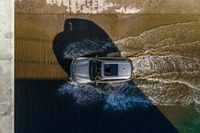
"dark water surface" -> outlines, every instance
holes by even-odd
[[[146,108],[138,107],[130,108],[126,110],[118,110],[106,109],[102,106],[104,101],[98,101],[98,102],[86,105],[78,105],[75,101],[72,96],[67,93],[65,95],[61,95],[58,90],[59,87],[63,85],[66,81],[44,80],[22,80],[17,79],[19,80],[15,80],[15,132],[18,133],[78,133],[122,133],[145,132],[177,132],[177,130],[157,108],[153,105]]]

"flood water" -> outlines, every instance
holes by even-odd
[[[200,131],[200,54],[200,30],[199,15],[117,15],[105,15],[90,16],[78,15],[74,16],[60,15],[46,15],[16,14],[15,70],[15,131],[18,133],[42,133],[46,132],[50,133],[61,132],[79,133],[114,132],[124,133],[141,132],[195,132]],[[65,19],[72,17],[90,19],[103,29],[109,36],[113,42],[103,43],[88,39],[89,38],[79,40],[74,43],[69,42],[61,49],[63,50],[59,57],[65,59],[81,56],[97,54],[112,56],[120,52],[120,56],[131,59],[133,66],[133,80],[116,87],[105,86],[103,87],[97,87],[93,85],[81,85],[67,80],[66,71],[62,70],[58,64],[62,65],[62,59],[57,61],[54,54],[53,47],[53,41],[59,33],[63,33],[59,40],[67,35],[71,35],[64,28]],[[113,44],[116,49],[108,53],[108,49],[112,49]],[[63,79],[66,78],[66,80],[52,80],[55,79]],[[96,33],[92,32],[91,36]]]

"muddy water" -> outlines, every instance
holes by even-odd
[[[57,93],[64,95],[68,94],[74,98],[76,104],[82,105],[103,102],[102,109],[124,110],[140,107],[144,109],[156,105],[166,116],[177,127],[183,131],[189,131],[184,126],[188,121],[192,126],[192,131],[198,130],[199,123],[199,119],[196,119],[199,114],[200,96],[200,20],[200,15],[111,15],[81,15],[71,16],[62,14],[60,15],[48,15],[16,14],[15,24],[16,28],[15,39],[15,68],[16,78],[54,79],[65,78],[64,72],[58,64],[53,53],[52,46],[53,39],[57,33],[63,31],[63,25],[66,18],[72,17],[89,19],[93,21],[99,26],[105,30],[113,40],[120,51],[122,57],[126,57],[131,59],[134,67],[133,72],[133,81],[117,87],[112,87],[108,86],[103,88],[97,88],[91,85],[81,85],[71,82],[62,83],[57,88]],[[69,51],[65,51],[64,57],[70,57],[74,55],[83,55],[86,53],[90,54],[97,48],[96,45],[90,46],[90,50],[82,50],[81,46],[73,50],[73,48]],[[182,117],[187,114],[190,107],[193,113],[186,118]],[[180,110],[184,113],[174,116],[174,112],[179,112]],[[195,120],[190,122],[190,119]],[[87,39],[85,43],[88,44]],[[102,47],[98,47],[100,50]],[[164,107],[158,107],[164,105]]]
[[[66,83],[62,88],[61,91],[71,93],[76,97],[78,103],[91,102],[98,100],[105,100],[107,104],[113,106],[119,109],[125,109],[135,105],[137,102],[141,105],[147,105],[151,102],[149,100],[144,98],[140,93],[137,93],[137,87],[144,92],[146,96],[150,99],[153,104],[162,105],[182,105],[199,104],[200,100],[199,79],[199,70],[200,64],[198,59],[194,58],[177,55],[173,55],[146,55],[131,57],[133,64],[133,82],[138,86],[128,83],[126,83],[118,87],[111,88],[108,86],[100,89],[96,87],[88,85],[79,85],[75,83],[71,82]],[[77,53],[77,49],[75,50],[70,50],[70,52],[65,52],[65,56],[69,57],[73,55],[79,55],[90,54],[91,51],[86,51],[82,52],[81,47]],[[96,47],[92,47],[93,51],[94,51]]]
[[[116,42],[121,51],[123,56],[126,56],[132,59],[134,68],[134,80],[137,84],[141,90],[143,90],[146,94],[150,96],[155,103],[172,104],[182,104],[199,103],[200,97],[200,32],[200,22],[190,22],[188,23],[180,23],[163,26],[158,27],[144,32],[136,37],[130,37],[124,38]]]
[[[15,66],[16,77],[23,78],[65,78],[65,74],[59,65],[58,65],[52,50],[52,41],[56,34],[63,31],[65,19],[73,17],[78,18],[85,18],[93,21],[94,22],[108,33],[121,52],[121,56],[133,59],[134,71],[134,81],[146,94],[150,96],[155,103],[170,104],[183,104],[200,103],[200,87],[200,41],[200,15],[77,15],[71,16],[63,14],[57,15],[42,15],[38,14],[34,15],[30,14],[16,14],[15,26],[16,30],[15,37],[16,41],[15,46]],[[78,45],[80,47],[69,50],[64,53],[66,57],[75,55],[80,51],[79,55],[85,55],[82,53],[91,53],[95,51],[97,45],[92,46],[88,45],[91,49],[87,50],[83,49]],[[81,43],[84,45],[91,42],[87,40]],[[170,96],[170,100],[166,98]],[[98,50],[103,48],[98,47]],[[43,71],[45,69],[48,71]]]
[[[120,49],[124,56],[134,56],[138,55],[143,52],[149,52],[159,55],[167,51],[162,50],[168,49],[168,53],[170,52],[175,54],[177,50],[178,52],[183,54],[192,55],[198,55],[198,49],[196,49],[196,43],[187,47],[183,47],[180,43],[175,47],[171,45],[167,47],[167,46],[160,47],[160,46],[170,42],[170,44],[177,40],[173,40],[173,35],[180,40],[186,43],[189,41],[192,42],[196,38],[198,41],[198,36],[192,36],[198,34],[198,31],[193,31],[196,33],[189,33],[184,36],[181,36],[183,31],[177,31],[182,28],[176,28],[178,24],[187,23],[187,28],[199,29],[198,24],[195,28],[193,23],[198,23],[200,19],[200,15],[132,15],[84,15],[50,14],[21,14],[17,13],[15,16],[15,58],[16,62],[15,66],[16,70],[16,77],[21,78],[29,78],[62,79],[66,77],[63,70],[58,65],[52,50],[53,40],[56,34],[64,30],[64,23],[65,19],[70,18],[83,18],[91,20],[103,29],[104,29],[114,42],[123,38],[120,42],[127,41],[123,44],[127,44],[129,39],[134,37],[138,39],[143,40],[142,42],[135,42],[133,38],[129,48],[122,45],[118,47],[124,47]],[[171,34],[171,37],[165,38],[166,34]],[[174,28],[174,34],[172,34],[171,28]],[[48,71],[41,71],[43,67]],[[185,28],[185,33],[189,31]],[[190,37],[187,38],[188,34],[190,34]],[[189,49],[193,53],[187,51]],[[158,43],[160,40],[160,44]],[[165,49],[162,47],[166,47]],[[40,68],[39,70],[36,68]]]

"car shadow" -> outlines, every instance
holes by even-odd
[[[66,19],[64,25],[64,31],[61,32],[56,35],[53,41],[53,50],[58,62],[68,75],[70,75],[70,64],[73,58],[82,56],[85,57],[93,57],[97,56],[102,57],[108,56],[111,54],[115,54],[116,56],[120,56],[120,52],[119,50],[105,31],[90,20],[73,18],[71,19]]]

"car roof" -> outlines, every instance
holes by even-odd
[[[130,61],[130,59],[119,57],[96,57],[93,59],[95,59],[103,61],[110,61],[108,60],[113,61]]]
[[[115,60],[108,59],[106,60],[102,60],[101,71],[102,79],[108,80],[111,79],[129,79],[132,75],[132,64],[129,60],[125,59]]]

